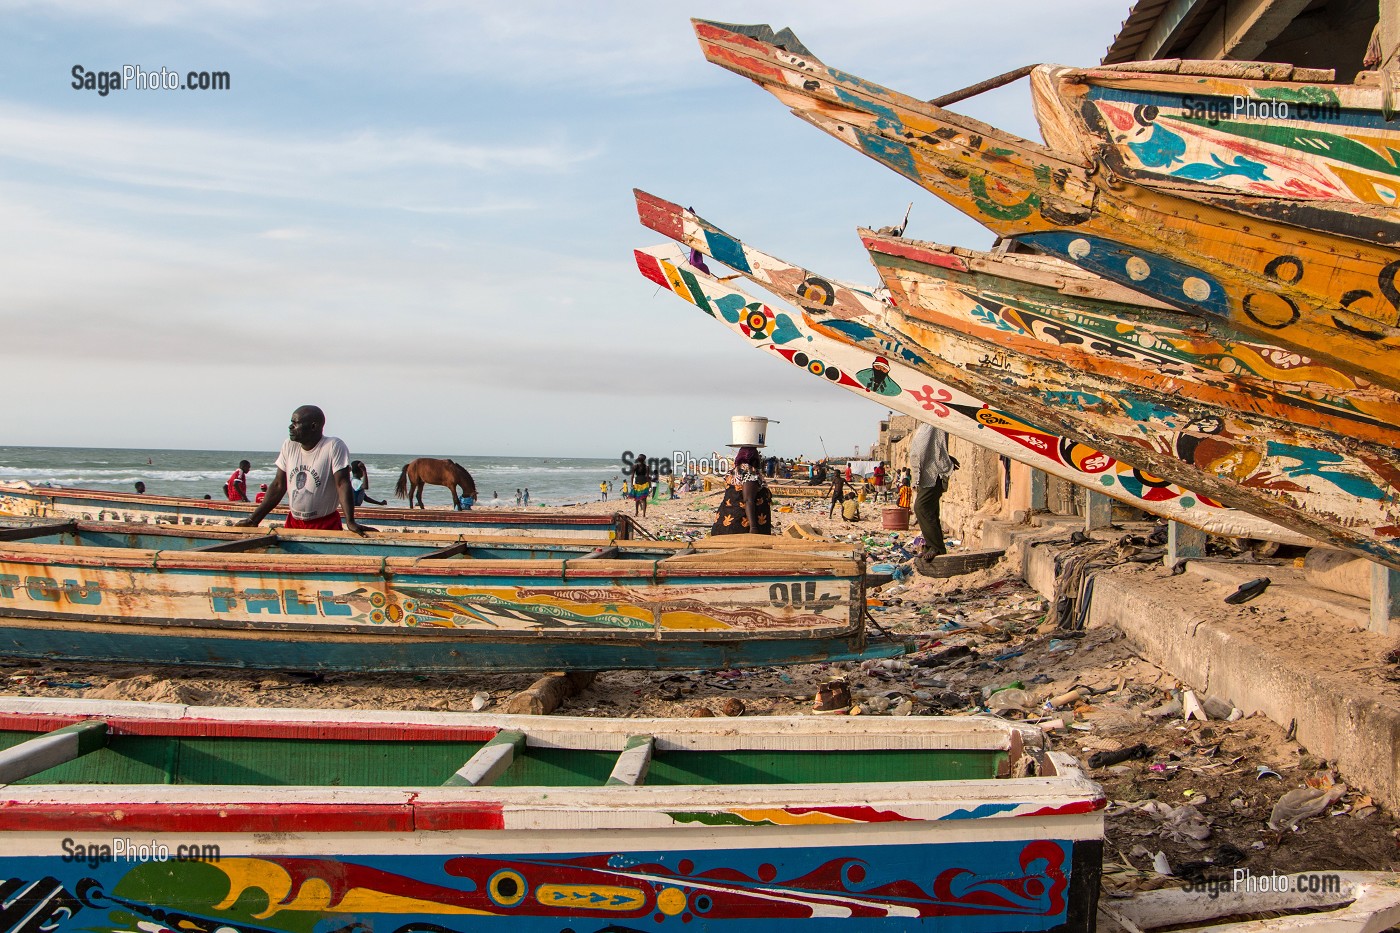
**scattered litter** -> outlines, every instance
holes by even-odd
[[[491,702],[491,695],[484,691],[475,694],[472,699],[470,704],[473,711],[480,711],[486,708]]]
[[[1097,752],[1089,757],[1087,764],[1090,769],[1095,769],[1117,764],[1127,761],[1148,758],[1154,750],[1143,742],[1128,747],[1112,751]]]
[[[1330,784],[1330,778],[1327,786],[1308,786],[1292,790],[1284,794],[1273,807],[1268,823],[1270,829],[1279,832],[1288,829],[1296,829],[1298,823],[1306,819],[1320,815],[1345,794],[1347,789],[1346,784]]]

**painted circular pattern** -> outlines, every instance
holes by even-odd
[[[812,360],[807,366],[808,371],[816,375],[822,375],[825,369],[824,364],[818,360]]]
[[[369,600],[372,607],[381,608],[385,605],[387,601],[385,595],[377,592],[371,594]]]
[[[675,887],[667,887],[658,894],[656,902],[658,908],[664,915],[674,916],[684,911],[687,906],[687,900],[683,891]]]
[[[1126,270],[1129,277],[1135,281],[1142,281],[1151,275],[1151,267],[1145,260],[1137,256],[1131,256],[1126,263]]]
[[[519,872],[509,869],[504,869],[492,875],[487,884],[488,895],[495,904],[504,907],[514,907],[523,901],[528,892],[528,886],[524,878]]]
[[[1198,277],[1192,276],[1184,279],[1182,283],[1182,289],[1187,298],[1197,302],[1202,302],[1210,298],[1211,290],[1209,283]]]
[[[1067,248],[1068,254],[1074,259],[1081,259],[1089,255],[1091,251],[1091,245],[1087,239],[1081,238],[1077,238],[1070,242]]]
[[[709,912],[713,906],[713,900],[708,894],[699,894],[695,896],[691,905],[693,911],[697,914],[704,914]]]
[[[794,354],[792,360],[795,365],[805,368],[810,361],[810,357],[807,354],[800,352]]]
[[[385,614],[389,620],[394,623],[398,623],[403,616],[403,610],[398,604],[391,604],[385,609]]]
[[[371,611],[370,616],[370,620],[374,623],[383,623],[385,619],[385,613],[381,610],[376,609]]]
[[[823,374],[830,380],[834,382],[838,382],[842,379],[842,374],[840,370],[834,367],[828,367]]]

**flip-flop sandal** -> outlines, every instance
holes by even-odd
[[[1224,603],[1236,605],[1250,601],[1264,592],[1271,583],[1270,578],[1260,577],[1249,581],[1243,584],[1232,594],[1226,597]]]

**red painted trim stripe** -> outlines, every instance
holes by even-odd
[[[672,239],[679,242],[684,239],[684,224],[682,218],[682,208],[678,205],[638,189],[634,190],[639,219],[643,225]]]
[[[886,240],[862,236],[863,245],[871,252],[910,259],[932,265],[963,272],[969,271],[966,262],[958,256],[929,250],[904,243],[896,243]]]
[[[1021,817],[1032,817],[1066,815],[1074,815],[1093,812],[1105,808],[1108,799],[1101,797],[1096,799],[1075,801],[1064,805],[1044,807],[1034,811],[1018,814]]]
[[[499,830],[504,828],[502,805],[491,801],[435,804],[291,803],[221,804],[213,803],[117,803],[113,804],[33,803],[0,801],[0,832],[72,832],[233,833],[281,832],[387,832],[400,833],[437,830]]]
[[[100,717],[108,723],[109,733],[123,735],[190,737],[209,737],[370,741],[437,741],[486,742],[495,737],[500,729],[483,726],[458,726],[412,723],[377,723],[289,721],[232,721],[192,718],[170,720],[72,715],[47,715],[0,713],[0,730],[45,733],[61,727]]]
[[[644,277],[669,291],[673,289],[662,269],[659,262],[655,257],[640,250],[634,250],[634,254],[639,270]]]

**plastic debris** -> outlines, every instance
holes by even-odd
[[[1344,784],[1332,784],[1328,786],[1315,787],[1311,786],[1294,789],[1283,795],[1272,809],[1268,823],[1270,830],[1281,831],[1287,829],[1296,829],[1298,823],[1304,820],[1321,814],[1346,793],[1348,787]]]
[[[482,691],[475,694],[472,699],[470,704],[473,711],[480,711],[486,708],[491,702],[491,696],[488,692]]]

